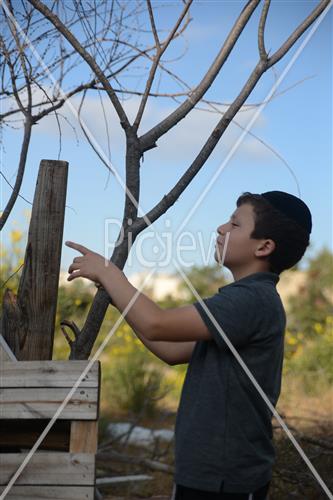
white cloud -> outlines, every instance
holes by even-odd
[[[172,129],[158,140],[156,149],[151,150],[148,154],[152,161],[160,163],[191,163],[222,116],[221,114],[198,110],[194,110]],[[107,96],[103,95],[102,99],[103,107],[98,96],[88,96],[84,103],[81,116],[87,127],[103,150],[107,152],[107,135],[104,114],[105,112],[109,132],[112,152],[123,155],[125,150],[125,138],[116,113]],[[76,116],[80,103],[80,97],[74,97],[62,107],[58,114],[62,130],[62,138],[75,141],[77,136],[82,144],[85,140]],[[158,123],[175,109],[175,106],[166,105],[164,101],[156,99],[149,99],[140,129],[141,134],[145,132]],[[266,160],[271,154],[266,147],[250,135],[249,134],[239,147],[238,154],[246,155],[247,159]],[[230,150],[243,130],[232,122],[225,132],[216,149],[217,154]],[[34,130],[34,134],[40,134],[58,138],[59,132],[57,121],[54,112],[41,120]],[[134,119],[140,102],[139,96],[123,101],[124,108],[131,123]],[[257,108],[244,108],[235,117],[236,122],[244,128],[249,122]],[[266,124],[266,119],[261,113],[254,126],[254,130],[258,135]],[[34,95],[35,103],[42,98],[41,91],[35,91]],[[222,112],[226,110],[227,106],[219,106],[218,109]]]
[[[194,110],[190,115],[183,120],[166,135],[159,140],[160,152],[169,159],[180,160],[192,160],[204,144],[222,116],[221,114]],[[243,129],[232,123],[228,128],[221,139],[219,144],[216,148],[218,152],[225,151],[229,151],[243,131]],[[246,140],[241,145],[238,151],[257,158],[263,153],[263,147],[256,147],[257,140],[249,135]],[[244,128],[252,117],[255,111],[251,109],[237,114],[235,120]],[[262,115],[259,115],[255,128],[263,128],[265,125],[265,121]],[[224,112],[227,107],[220,107]]]

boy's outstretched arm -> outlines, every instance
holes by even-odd
[[[124,274],[117,266],[100,255],[75,242],[66,242],[66,245],[80,252],[82,256],[74,258],[69,270],[68,282],[78,277],[83,277],[102,284],[105,289],[110,296],[115,306],[122,314],[132,300],[131,305],[125,315],[125,319],[134,330],[144,333],[145,338],[151,341],[167,341],[178,342],[204,340],[211,340],[211,334],[193,305],[183,306],[178,308],[166,309],[161,308],[144,294],[140,292],[129,282]]]
[[[189,363],[194,349],[197,341],[178,342],[162,341],[153,341],[149,340],[142,334],[136,330],[133,330],[137,336],[146,347],[148,349],[156,356],[170,366]]]

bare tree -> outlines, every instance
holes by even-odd
[[[80,38],[81,51],[89,52],[90,60],[96,63],[87,67],[81,53],[69,43],[57,28],[52,26],[27,0],[3,0],[0,9],[0,18],[2,29],[0,37],[0,97],[1,101],[0,126],[11,128],[22,127],[23,131],[20,156],[16,178],[11,195],[0,217],[0,231],[4,226],[18,197],[24,176],[33,127],[51,114],[55,114],[59,132],[59,157],[61,150],[62,124],[67,118],[60,112],[69,99],[82,94],[82,104],[88,90],[99,92],[105,88],[105,83],[100,87],[98,74],[103,74],[106,82],[111,81],[116,84],[118,93],[131,92],[130,88],[125,87],[119,76],[126,76],[130,68],[131,74],[143,70],[144,60],[151,60],[151,55],[156,49],[155,42],[146,45],[140,40],[144,33],[142,17],[148,12],[148,8],[140,2],[120,2],[113,0],[98,2],[83,2],[76,0],[69,2],[58,0],[53,2],[51,11],[61,17],[63,24],[70,33],[77,33]],[[174,39],[181,35],[191,19],[187,16],[181,27],[170,36]],[[113,89],[109,97],[126,123],[122,108],[112,96]],[[78,83],[72,84],[79,69],[83,79]],[[90,140],[89,133],[80,122],[88,141]]]
[[[264,0],[257,31],[258,61],[235,99],[227,108],[197,155],[176,184],[163,198],[142,217],[138,217],[138,205],[140,194],[140,162],[144,154],[151,149],[157,147],[157,141],[188,115],[205,96],[227,60],[254,12],[259,8],[260,0],[251,0],[246,3],[234,23],[211,65],[202,79],[193,89],[189,89],[179,106],[168,116],[145,133],[140,135],[140,127],[153,86],[158,68],[165,68],[161,58],[188,19],[189,11],[192,0],[184,0],[182,9],[169,32],[163,39],[156,25],[155,6],[148,0],[146,5],[153,41],[151,47],[143,54],[151,63],[135,119],[131,124],[116,90],[117,78],[107,71],[108,65],[102,64],[103,58],[96,57],[101,47],[96,48],[91,37],[83,43],[69,24],[65,14],[66,7],[59,8],[61,2],[54,2],[51,8],[39,0],[27,0],[53,27],[54,33],[61,34],[62,45],[70,46],[72,51],[90,67],[92,78],[90,88],[100,88],[106,94],[115,110],[126,137],[126,193],[122,224],[111,260],[122,270],[125,264],[130,250],[129,241],[133,244],[139,233],[156,220],[173,205],[205,163],[239,110],[243,107],[251,93],[265,72],[281,60],[321,14],[329,4],[329,0],[321,0],[313,10],[299,25],[273,54],[268,55],[265,44],[265,27],[271,0]],[[77,326],[67,322],[76,337],[72,342],[67,336],[71,349],[70,359],[88,359],[104,318],[110,299],[104,289],[100,288],[97,292],[83,327],[80,331]],[[84,4],[77,0],[73,2],[79,12],[89,11],[89,2]]]

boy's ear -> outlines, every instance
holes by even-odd
[[[275,250],[276,246],[275,242],[271,239],[264,239],[266,240],[261,240],[255,251],[255,255],[258,257],[261,257],[270,255]]]

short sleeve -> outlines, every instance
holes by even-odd
[[[248,344],[256,331],[258,330],[260,319],[260,303],[258,303],[258,298],[255,292],[250,286],[238,284],[233,284],[220,288],[218,293],[208,298],[203,299],[206,308],[199,302],[193,302],[195,306],[212,335],[218,346],[224,349],[228,347],[219,330],[218,324],[235,348],[240,348]]]

